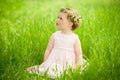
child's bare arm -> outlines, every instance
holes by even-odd
[[[81,43],[78,37],[75,41],[74,50],[75,48],[75,53],[76,59],[75,57],[76,61],[75,59],[76,66],[78,66],[82,65],[83,62],[82,53]]]
[[[44,57],[44,63],[46,61],[53,47],[54,39],[53,38],[53,34],[50,38],[49,42],[46,49]]]

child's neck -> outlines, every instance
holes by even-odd
[[[61,33],[66,34],[72,34],[72,30],[68,29],[63,29],[65,30],[61,30]]]

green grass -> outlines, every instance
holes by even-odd
[[[69,7],[77,9],[80,13],[83,19],[83,21],[82,26],[78,29],[73,32],[77,33],[79,36],[81,41],[83,52],[84,57],[89,61],[89,66],[81,75],[77,72],[79,71],[72,72],[68,75],[65,74],[64,76],[57,80],[119,80],[120,78],[120,23],[119,21],[120,17],[119,12],[120,14],[120,1],[118,0],[64,0],[12,0],[1,0],[0,3],[0,80],[49,80],[48,76],[43,77],[36,75],[32,75],[26,72],[27,67],[30,66],[42,63],[45,50],[51,34],[57,30],[55,23],[60,8],[65,7]]]

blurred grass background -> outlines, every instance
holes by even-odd
[[[45,50],[51,34],[57,30],[56,25],[57,14],[62,7],[68,7],[73,8],[78,10],[81,15],[83,19],[83,21],[82,26],[78,29],[73,32],[77,33],[79,36],[81,41],[83,52],[84,57],[88,60],[90,64],[84,72],[80,75],[78,71],[72,72],[68,75],[66,75],[57,80],[119,80],[120,78],[120,21],[119,23],[120,15],[120,1],[118,0],[65,0],[0,0],[0,80],[49,80],[49,78],[47,77],[43,77],[35,75],[28,74],[26,71],[26,67],[42,63]]]

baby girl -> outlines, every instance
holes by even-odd
[[[51,77],[53,78],[57,78],[56,77],[61,75],[64,71],[65,70],[67,70],[69,68],[76,69],[74,68],[80,67],[83,63],[84,60],[82,56],[82,50],[80,40],[78,35],[74,33],[73,34],[73,29],[74,30],[80,26],[81,25],[81,21],[82,21],[81,17],[76,10],[69,8],[62,8],[59,13],[58,16],[56,23],[57,27],[60,30],[55,32],[54,32],[51,37],[49,41],[48,45],[45,52],[44,58],[44,62],[40,65],[33,66],[28,68],[27,70],[29,73],[34,72],[37,74],[41,74],[42,75],[46,74]]]

